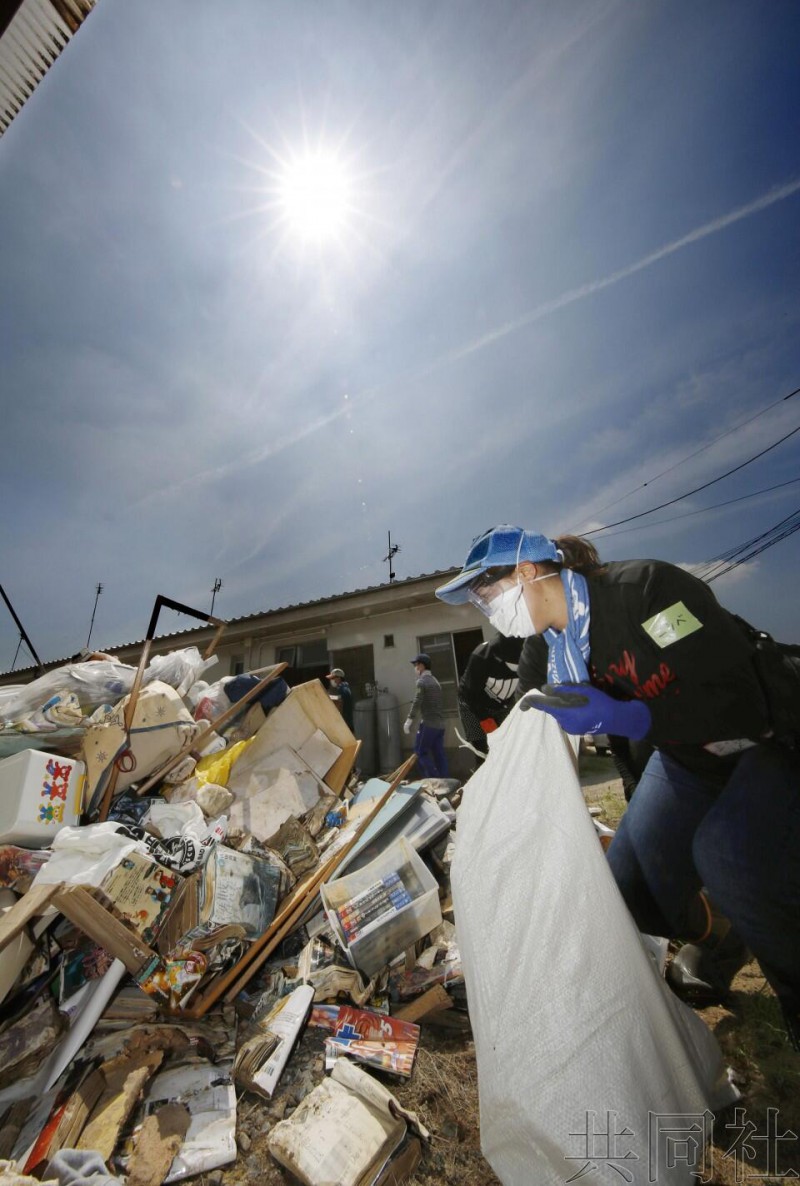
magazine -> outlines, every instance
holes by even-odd
[[[411,1075],[419,1043],[420,1029],[418,1025],[372,1011],[346,1006],[318,1004],[312,1009],[309,1024],[328,1030],[331,1036],[326,1039],[326,1066],[329,1070],[339,1056],[346,1054],[364,1065],[406,1077]]]

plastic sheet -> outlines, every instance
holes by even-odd
[[[714,1037],[698,1016],[676,999],[660,978],[617,889],[587,811],[564,735],[550,717],[516,710],[489,739],[489,758],[467,784],[459,813],[452,882],[456,921],[478,1062],[482,1150],[504,1186],[560,1186],[590,1165],[592,1182],[651,1181],[677,1186],[696,1181],[685,1161],[667,1156],[666,1117],[685,1119],[687,1147],[708,1137],[706,1112],[736,1099]]]

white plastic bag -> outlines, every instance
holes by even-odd
[[[215,654],[205,660],[201,655],[196,645],[153,657],[144,674],[143,682],[144,686],[156,680],[168,684],[177,690],[183,696],[207,671],[218,663],[218,658]]]
[[[458,816],[452,883],[455,916],[477,1053],[482,1151],[505,1186],[561,1186],[583,1170],[587,1181],[609,1183],[658,1181],[662,1186],[694,1183],[691,1167],[674,1153],[681,1139],[702,1147],[709,1134],[707,1111],[736,1100],[714,1037],[698,1016],[675,998],[656,972],[614,881],[584,802],[572,758],[560,728],[545,714],[515,710],[489,739],[489,757],[467,784]],[[664,1131],[674,1117],[685,1119],[684,1132]]]
[[[47,673],[28,684],[12,688],[13,695],[4,695],[0,703],[3,721],[10,722],[23,720],[47,703],[53,696],[70,692],[76,696],[79,704],[85,708],[92,708],[107,703],[114,703],[131,690],[136,668],[110,660],[97,660],[83,663],[66,664]]]

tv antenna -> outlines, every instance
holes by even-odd
[[[220,591],[223,585],[221,578],[215,578],[212,590],[212,597],[210,614],[213,615],[216,594]]]
[[[94,623],[98,600],[104,589],[103,584],[98,582],[96,586],[94,605],[90,625],[89,632],[87,638],[86,647],[88,650]]]
[[[392,545],[390,530],[388,533],[388,542],[389,546],[387,556],[383,557],[383,562],[388,562],[389,566],[389,581],[392,582],[395,580],[396,574],[393,570],[392,564],[392,560],[400,550],[400,545],[396,544]]]

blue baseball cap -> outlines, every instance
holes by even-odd
[[[468,600],[469,587],[472,581],[488,569],[516,566],[525,561],[537,563],[542,561],[561,562],[562,557],[553,541],[547,537],[515,526],[504,524],[492,528],[474,539],[461,572],[455,577],[435,591],[436,597],[450,604],[462,604]]]

